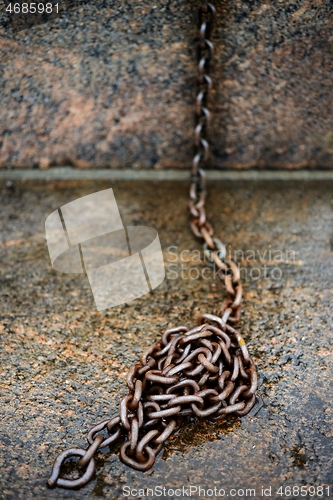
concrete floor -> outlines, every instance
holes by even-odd
[[[189,230],[186,204],[187,184],[181,181],[25,180],[1,180],[1,245],[0,249],[1,311],[1,372],[0,499],[41,499],[124,498],[124,488],[182,487],[223,488],[227,495],[242,498],[241,490],[234,496],[232,490],[256,489],[254,498],[263,498],[262,487],[271,489],[271,498],[297,498],[297,494],[288,497],[288,489],[278,496],[279,486],[330,486],[329,495],[333,496],[332,443],[332,317],[333,239],[332,180],[320,181],[217,181],[209,184],[208,211],[217,233],[239,258],[245,285],[245,297],[240,328],[258,365],[260,384],[257,403],[249,415],[241,419],[231,418],[221,424],[191,421],[170,440],[150,472],[136,472],[123,465],[113,449],[98,455],[96,478],[81,491],[48,490],[45,484],[55,456],[68,446],[86,447],[85,433],[91,425],[112,415],[126,391],[125,381],[127,370],[168,325],[195,324],[199,312],[214,312],[225,294],[216,279],[195,279],[205,265],[196,263],[197,251],[202,249]],[[44,234],[44,221],[53,210],[76,198],[112,186],[125,224],[150,225],[158,231],[164,252],[167,278],[154,292],[125,305],[102,312],[96,310],[86,276],[60,274],[51,269]],[[177,498],[169,492],[161,498]],[[197,491],[191,498],[202,498]]]

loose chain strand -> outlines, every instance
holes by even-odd
[[[191,227],[195,236],[204,240],[204,252],[217,267],[220,278],[224,281],[228,297],[221,307],[220,314],[201,314],[195,327],[180,326],[164,331],[160,341],[148,349],[139,362],[130,368],[127,381],[128,393],[121,401],[118,414],[95,425],[87,434],[88,449],[72,448],[61,453],[54,462],[52,472],[47,482],[48,487],[60,487],[68,489],[77,489],[85,485],[93,478],[95,471],[95,455],[100,449],[108,447],[126,435],[126,439],[120,449],[120,458],[123,463],[139,471],[147,471],[152,467],[166,440],[182,426],[185,417],[207,418],[213,422],[224,420],[229,413],[241,417],[248,413],[256,402],[257,376],[256,367],[249,355],[244,339],[234,325],[239,320],[242,295],[239,269],[235,263],[226,259],[225,245],[214,236],[211,224],[207,221],[205,209],[206,193],[205,174],[201,166],[209,157],[209,146],[207,132],[210,117],[208,102],[212,84],[208,72],[214,48],[209,38],[214,26],[216,14],[214,6],[207,1],[202,0],[198,13],[199,35],[197,46],[198,70],[196,104],[196,119],[194,135],[195,154],[192,165],[189,206],[192,217]],[[61,477],[61,468],[65,460],[74,456],[80,457],[78,462],[82,475],[77,479],[66,479]]]

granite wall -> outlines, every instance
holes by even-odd
[[[198,0],[177,1],[171,0],[126,0],[113,1],[95,0],[89,3],[83,2],[50,22],[21,31],[15,31],[6,18],[2,18],[0,30],[0,100],[0,167],[46,168],[55,165],[72,165],[77,167],[188,168],[192,153],[192,130],[196,72],[194,41],[197,33],[195,23]],[[213,41],[216,49],[213,67],[214,91],[212,98],[212,123],[210,132],[213,145],[211,168],[333,168],[333,162],[333,63],[332,0],[246,0],[216,0],[218,19]],[[2,13],[8,2],[0,1]]]

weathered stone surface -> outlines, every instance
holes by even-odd
[[[198,2],[155,1],[109,2],[97,1],[83,5],[51,23],[16,33],[6,26],[1,27],[1,144],[0,167],[37,167],[69,164],[79,167],[187,168],[191,160],[192,146],[193,104],[195,93],[195,52],[193,42],[196,36],[195,13]],[[231,1],[217,1],[218,19],[214,39],[216,51],[212,74],[215,83],[212,104],[211,138],[213,146],[211,165],[220,168],[333,168],[333,117],[331,104],[333,100],[332,7],[330,0]]]
[[[250,182],[237,184],[228,182],[210,184],[209,212],[216,231],[239,257],[245,283],[244,309],[240,327],[258,364],[260,383],[258,402],[249,416],[217,425],[192,421],[171,439],[151,471],[144,474],[133,471],[122,464],[113,450],[98,456],[98,468],[95,480],[81,491],[47,490],[45,485],[54,457],[66,446],[85,446],[85,432],[92,424],[106,418],[115,411],[122,395],[126,393],[126,374],[128,369],[168,325],[194,324],[200,311],[216,311],[224,294],[220,282],[213,279],[193,279],[207,266],[196,261],[201,246],[190,234],[184,199],[187,185],[180,183],[114,182],[113,187],[125,224],[148,224],[158,230],[166,260],[167,279],[153,294],[103,313],[96,312],[86,277],[58,274],[50,268],[44,236],[44,219],[56,208],[76,198],[111,186],[105,182],[10,183],[1,185],[2,209],[0,215],[2,230],[0,251],[1,273],[1,368],[0,497],[6,500],[107,498],[122,499],[124,485],[133,488],[199,486],[203,488],[256,488],[256,498],[262,498],[261,487],[272,487],[272,499],[289,498],[277,495],[278,486],[298,485],[333,486],[332,465],[332,290],[332,183]]]

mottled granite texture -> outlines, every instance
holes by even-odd
[[[192,153],[192,130],[196,72],[194,42],[197,32],[194,24],[198,0],[180,1],[95,1],[81,5],[51,23],[16,33],[2,23],[0,43],[1,167],[47,167],[51,165],[73,165],[79,167],[188,168]],[[213,146],[211,166],[219,168],[333,168],[333,110],[332,2],[328,0],[282,0],[266,1],[220,0],[215,2],[218,12],[217,27],[213,39],[217,52],[211,72],[214,80],[211,135]]]
[[[0,283],[1,299],[0,320],[0,498],[4,500],[124,499],[122,487],[140,488],[161,485],[169,488],[193,485],[205,488],[256,488],[256,500],[262,499],[261,487],[272,487],[272,500],[301,497],[277,496],[278,486],[331,486],[330,499],[333,491],[332,328],[333,242],[332,182],[260,182],[216,182],[209,186],[209,212],[217,234],[244,260],[240,262],[245,280],[243,312],[240,328],[259,369],[259,399],[251,414],[241,419],[231,418],[218,425],[192,420],[170,440],[151,471],[142,473],[131,470],[119,461],[117,447],[98,455],[96,476],[89,486],[78,492],[47,490],[45,483],[55,456],[65,447],[86,446],[85,434],[91,425],[112,416],[126,390],[126,371],[169,325],[194,324],[201,311],[216,311],[225,294],[220,282],[213,279],[188,279],[206,266],[195,261],[201,246],[190,233],[184,198],[186,183],[116,182],[112,184],[125,225],[149,225],[158,230],[166,261],[167,279],[154,292],[127,304],[101,313],[96,311],[87,279],[81,275],[65,275],[52,271],[44,237],[44,219],[56,208],[79,197],[111,186],[108,182],[8,182],[0,185],[1,209]],[[192,500],[202,500],[203,496],[193,495]],[[175,263],[175,256],[185,260]],[[177,498],[171,495],[159,498]]]

